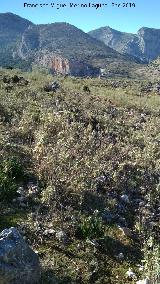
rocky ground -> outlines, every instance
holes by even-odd
[[[5,228],[16,227],[25,240],[39,257],[41,264],[41,279],[39,283],[70,283],[123,284],[134,283],[143,284],[159,284],[159,228],[160,206],[159,200],[160,190],[159,180],[160,176],[159,168],[160,156],[159,148],[160,140],[160,110],[159,81],[143,81],[123,79],[84,79],[58,76],[54,78],[50,75],[36,72],[28,73],[22,73],[17,70],[4,70],[0,69],[0,201],[0,225],[1,231]]]

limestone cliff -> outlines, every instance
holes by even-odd
[[[99,69],[92,66],[84,62],[83,62],[76,60],[70,60],[59,55],[54,54],[44,50],[43,51],[35,60],[35,63],[44,67],[48,68],[52,73],[56,73],[61,74],[63,75],[68,74],[76,76],[88,76],[92,75],[92,76],[100,74],[99,73]]]
[[[108,46],[114,49],[122,54],[127,54],[135,57],[139,59],[144,62],[151,62],[149,61],[156,59],[159,55],[160,57],[160,29],[146,28],[144,27],[139,30],[136,34],[127,33],[118,31],[113,29],[109,27],[105,27],[89,32],[90,35],[106,44],[106,46]]]
[[[48,68],[53,72],[63,74],[70,74],[70,67],[69,60],[60,56],[52,54],[50,54],[46,51],[47,52],[37,58],[35,62],[37,62],[36,63]]]
[[[146,28],[142,28],[138,31],[137,35],[139,40],[139,46],[141,50],[142,53],[147,60],[148,61],[155,60],[159,55],[160,57],[160,29]]]

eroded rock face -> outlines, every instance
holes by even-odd
[[[37,63],[43,66],[48,68],[53,72],[59,73],[64,75],[65,74],[69,74],[70,72],[70,67],[69,60],[60,56],[52,54],[50,54],[46,52],[47,53],[40,56],[36,59],[36,63]]]
[[[149,61],[156,59],[159,55],[160,57],[160,29],[146,28],[144,27],[138,30],[137,34],[134,34],[122,32],[115,30],[109,27],[103,27],[89,32],[90,35],[106,44],[106,45],[123,54],[128,54],[132,56],[136,57],[144,62],[151,62]]]
[[[83,62],[76,60],[70,60],[61,56],[47,51],[43,51],[43,53],[36,58],[35,63],[44,67],[49,68],[52,73],[56,73],[64,75],[69,74],[75,76],[97,76],[99,73],[99,69],[92,66],[84,62]]]
[[[138,31],[137,35],[139,40],[139,46],[142,53],[147,60],[148,61],[150,61],[156,59],[160,54],[160,29],[146,28],[142,28]]]
[[[8,229],[4,229],[0,235],[0,283],[3,284],[38,284],[40,279],[40,268],[38,256],[34,252],[25,242],[20,234],[16,228],[12,228]]]

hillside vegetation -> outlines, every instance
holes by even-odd
[[[16,226],[24,236],[26,240],[38,254],[41,261],[42,271],[41,284],[57,283],[112,284],[124,284],[135,283],[139,280],[149,278],[151,284],[159,284],[159,260],[160,174],[160,96],[158,90],[153,87],[158,82],[153,82],[133,80],[85,79],[62,76],[53,77],[44,72],[23,73],[18,70],[10,70],[0,69],[0,226],[1,230],[7,227]],[[56,91],[48,91],[47,83],[57,81],[57,87]],[[134,272],[131,276],[129,271]]]

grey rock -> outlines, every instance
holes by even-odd
[[[128,195],[124,194],[125,195],[121,195],[121,197],[120,197],[123,202],[126,203],[130,203],[130,201]]]
[[[19,187],[17,191],[17,193],[20,197],[25,196],[25,192],[23,187]]]
[[[21,197],[17,197],[17,201],[22,202],[26,201],[26,198],[23,196],[19,196]]]
[[[122,32],[115,30],[109,27],[104,27],[89,32],[90,36],[97,39],[101,41],[106,45],[121,53],[122,54],[128,54],[135,57],[144,62],[151,62],[149,61],[156,59],[159,55],[160,57],[160,29],[149,28],[143,27],[142,28],[138,30],[137,34],[134,34]]]
[[[20,234],[17,229],[12,227],[8,229],[3,230],[0,236],[0,284],[38,284],[40,279],[40,268],[38,256],[36,254],[28,245]]]
[[[58,89],[59,89],[60,86],[59,83],[55,81],[56,82],[52,82],[44,86],[44,91],[49,92],[53,91],[54,92]]]
[[[132,237],[132,232],[129,228],[125,227],[118,226],[119,230],[121,231],[122,235],[128,237]]]
[[[118,221],[118,223],[122,226],[127,226],[127,222],[125,218],[121,216],[119,216]]]
[[[141,207],[145,206],[145,202],[143,201],[142,200],[139,204],[139,207]]]
[[[119,260],[123,260],[124,258],[124,254],[123,253],[119,253],[117,257]]]
[[[141,199],[137,199],[139,198],[135,199],[134,198],[133,203],[136,205],[143,206],[145,204],[143,200]]]
[[[46,229],[43,234],[47,236],[50,235],[54,235],[55,234],[55,230],[53,229]]]
[[[59,231],[57,232],[56,233],[56,237],[59,241],[66,242],[67,238],[67,236],[65,232],[63,231]]]
[[[102,218],[104,222],[110,223],[115,219],[115,215],[114,215],[110,212],[106,210],[102,213]]]
[[[126,273],[127,278],[130,280],[136,279],[136,274],[129,268],[127,272]]]

